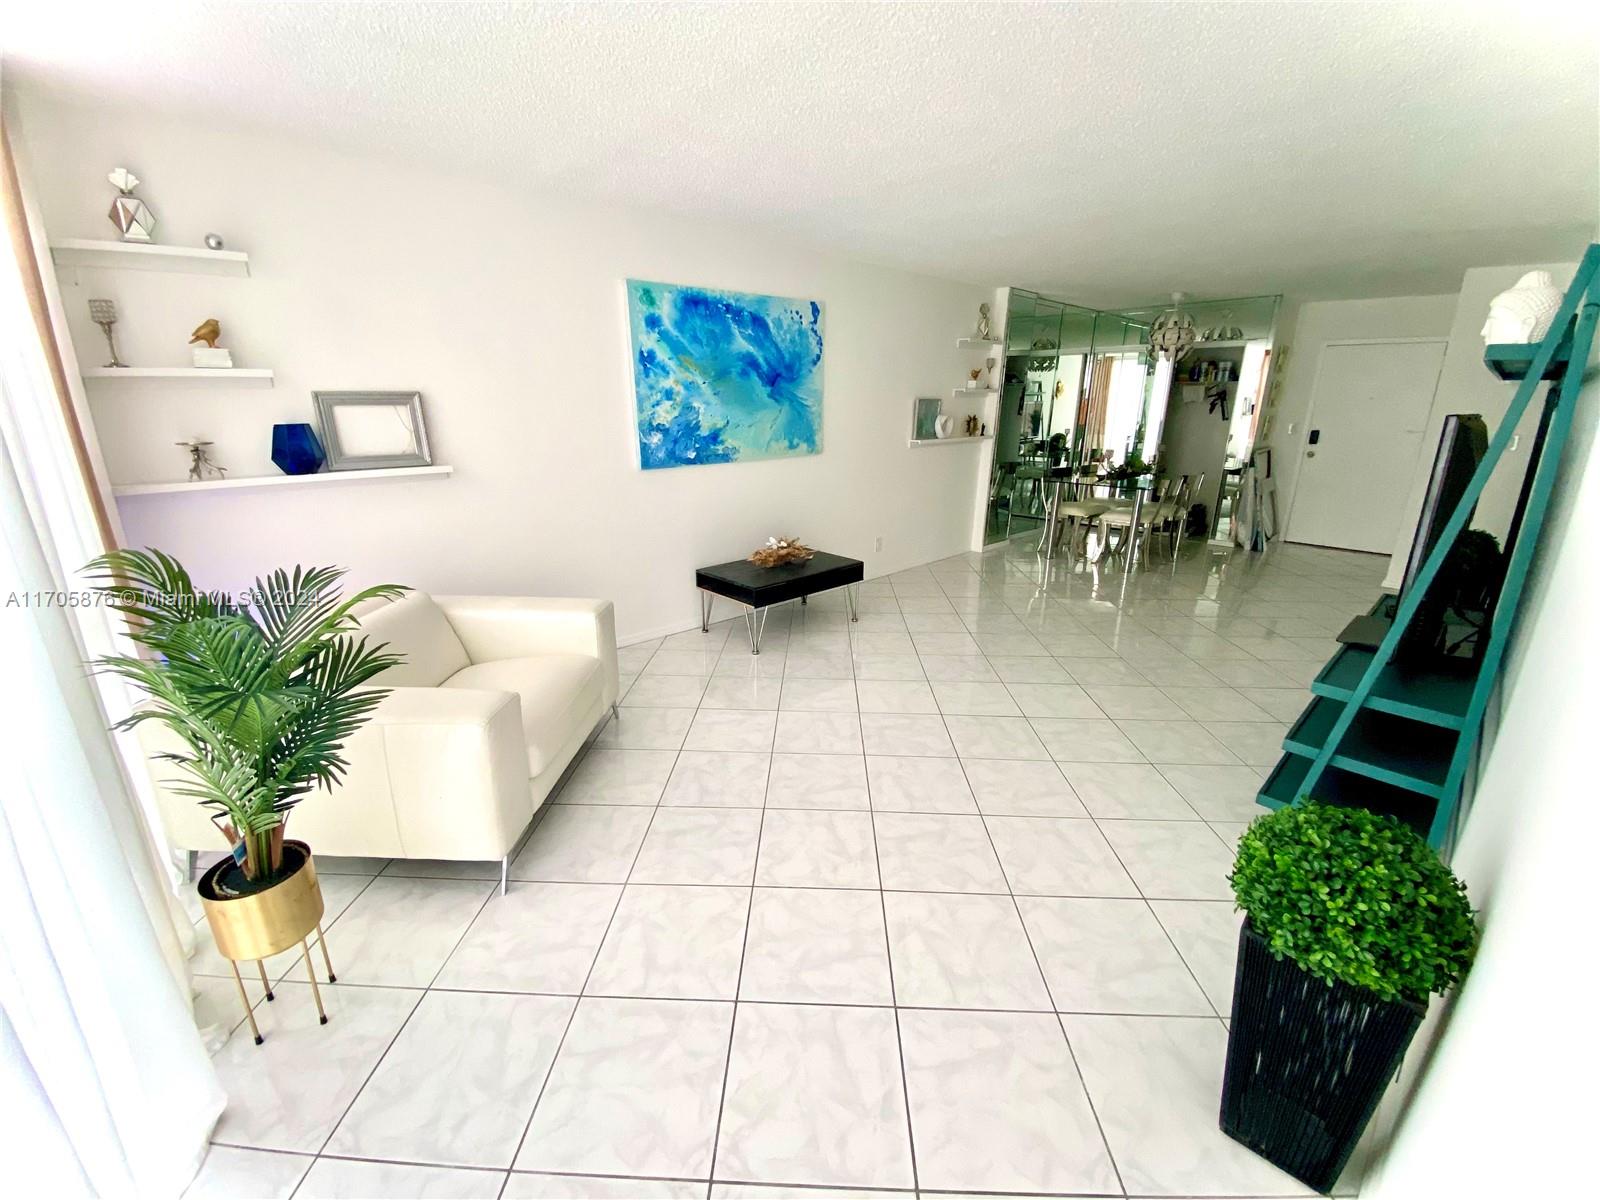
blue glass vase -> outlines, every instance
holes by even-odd
[[[304,423],[273,425],[271,459],[286,475],[305,475],[317,472],[325,462],[325,452],[312,426]]]

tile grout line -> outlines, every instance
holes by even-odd
[[[1096,1124],[1108,1162],[1111,1166],[1119,1189],[1125,1198],[1128,1192],[1105,1132],[1104,1127],[1059,1012],[1055,1011],[1055,1000],[1010,880],[987,823],[987,817],[979,806],[978,814],[998,870],[1007,887],[1007,893],[1033,959],[1036,970],[1077,1076],[1086,1103]],[[970,793],[971,783],[964,763],[958,756],[956,761],[961,765],[962,774]]]
[[[1099,821],[1091,815],[1097,829],[1121,868],[1139,892],[1139,899],[1143,903],[1205,1001],[1220,1021],[1221,1016],[1209,994],[1201,983],[1193,968],[1154,909],[1151,899],[1129,869],[1115,845],[1099,828]],[[1197,900],[1190,898],[1161,898],[1166,902],[1203,903],[1227,903],[1227,901]]]
[[[520,1156],[550,1080],[553,1076],[563,1048],[583,1001],[585,990],[602,953],[620,907],[627,893],[628,883],[641,855],[661,806],[661,800],[682,753],[681,742],[672,768],[663,784],[655,806],[630,863],[629,869],[618,891],[617,898],[605,928],[596,944],[595,951],[554,1051],[508,1164],[507,1174],[498,1195],[502,1197]],[[614,715],[612,720],[620,725],[620,719]],[[660,650],[659,645],[650,657]]]
[[[386,1060],[388,1054],[398,1042],[433,989],[433,985],[497,891],[495,885],[491,883],[485,897],[454,943],[441,960],[440,964],[427,984],[423,985],[415,1002],[385,1047],[372,1068],[367,1074],[336,1121],[331,1125],[319,1148],[315,1153],[315,1157],[320,1159],[340,1128]],[[306,1177],[311,1173],[309,1168],[291,1194],[290,1200],[298,1193]],[[365,893],[378,876],[375,875],[358,896]],[[529,835],[534,822],[530,822]],[[340,913],[348,911],[349,905]]]
[[[866,771],[865,754],[863,754],[863,769],[868,797],[869,827],[872,831],[874,863],[878,881],[877,891],[884,934],[885,962],[889,977],[891,1002],[894,1006],[894,1019],[897,1050],[902,1086],[902,1095],[905,1107],[908,1145],[912,1170],[912,1187],[917,1196],[921,1194],[920,1169],[917,1159],[914,1127],[907,1069],[905,1064],[904,1039],[900,1018],[898,990],[894,971],[892,941],[890,935],[884,884],[876,826],[876,810],[873,805],[870,773]]]
[[[751,867],[749,893],[733,997],[722,1084],[719,1094],[718,1112],[714,1126],[711,1159],[707,1166],[707,1200],[709,1200],[716,1181],[716,1162],[720,1149],[720,1139],[723,1116],[725,1110],[728,1084],[731,1073],[742,983],[742,974],[747,953],[756,882],[758,877],[766,808],[764,803],[757,829],[754,855]],[[766,786],[770,788],[771,758],[769,754]],[[767,792],[763,789],[763,802]],[[774,740],[777,735],[774,724]]]
[[[1165,1019],[1210,1021],[1216,1018],[1210,1013],[1177,1013],[1091,1009],[1009,1008],[1005,1007],[894,1003],[881,1004],[856,1001],[775,999],[752,999],[740,1000],[743,1005],[778,1007],[832,1007],[883,1011],[965,1013],[997,1013],[1015,1015],[1049,1015],[1054,1011],[1073,1016],[1159,1017]],[[732,1004],[726,997],[717,995],[664,997],[633,993],[519,992],[496,989],[436,989],[459,995],[529,996],[560,999],[654,1000],[664,1004]],[[217,1140],[215,1144],[272,1151],[270,1147]],[[957,897],[977,895],[973,893],[937,893]],[[384,990],[415,990],[387,984]],[[274,1151],[310,1155],[313,1151]],[[860,888],[849,890],[871,893],[874,889]],[[1137,898],[1117,897],[1132,904]],[[995,894],[994,899],[1009,898],[1002,894]],[[1017,899],[1033,898],[1025,895]]]

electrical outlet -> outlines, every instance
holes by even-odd
[[[876,537],[874,547],[875,551],[882,551],[884,546],[884,539],[881,535]]]

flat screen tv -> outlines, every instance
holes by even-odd
[[[1429,555],[1455,511],[1488,447],[1487,425],[1478,414],[1451,414],[1445,418],[1399,592],[1373,613],[1353,619],[1338,636],[1341,642],[1376,649],[1388,632],[1401,599],[1411,591]],[[1412,664],[1438,656],[1442,648],[1446,607],[1441,599],[1425,595],[1416,616],[1396,649],[1396,665]]]
[[[1477,414],[1450,414],[1445,419],[1397,600],[1407,596],[1470,484],[1472,478],[1488,449],[1488,432],[1483,418]],[[1438,652],[1444,628],[1445,606],[1441,599],[1425,594],[1416,616],[1397,648],[1397,660],[1413,662]],[[1470,528],[1471,512],[1464,528]]]

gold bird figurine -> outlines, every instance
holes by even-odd
[[[215,348],[217,341],[220,337],[220,326],[217,318],[209,318],[203,322],[194,330],[190,340],[190,344],[204,341],[209,348]]]

